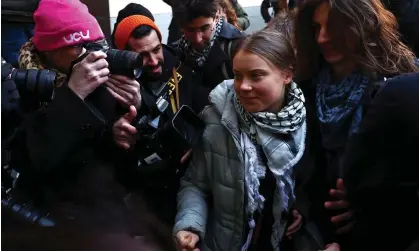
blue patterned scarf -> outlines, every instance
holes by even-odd
[[[332,72],[330,68],[324,68],[315,80],[316,86],[316,96],[317,116],[321,124],[323,145],[328,149],[343,146],[351,135],[358,130],[359,125],[362,119],[363,113],[361,102],[364,92],[368,85],[370,78],[359,72],[355,72],[338,82],[333,82],[332,77]]]

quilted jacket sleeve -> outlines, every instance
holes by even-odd
[[[250,22],[248,16],[248,15],[240,4],[236,1],[235,5],[234,3],[233,6],[234,8],[238,19],[238,23],[240,27],[243,31],[250,27]]]
[[[210,185],[208,175],[208,168],[209,168],[207,160],[210,153],[210,145],[204,136],[201,141],[193,150],[193,155],[192,160],[184,176],[181,180],[180,189],[177,196],[177,212],[173,234],[175,234],[179,231],[184,230],[188,230],[197,233],[202,240],[205,233],[208,212],[207,201],[207,196],[210,192]]]

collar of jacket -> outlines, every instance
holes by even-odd
[[[208,73],[212,73],[217,68],[225,62],[230,60],[225,53],[221,47],[223,46],[222,41],[234,40],[244,37],[244,33],[240,31],[234,26],[226,22],[224,22],[220,32],[211,49],[207,58],[206,62],[203,67],[203,71]],[[220,70],[220,72],[214,74],[222,74]]]
[[[237,39],[243,37],[244,35],[244,33],[236,28],[236,27],[227,22],[224,22],[219,34],[218,33],[218,38],[221,38],[229,40],[233,39]]]
[[[167,81],[171,77],[173,76],[172,72],[173,68],[178,68],[180,63],[176,55],[176,51],[171,47],[163,44],[163,54],[164,58],[163,71],[162,78],[163,76],[163,81],[165,80]]]

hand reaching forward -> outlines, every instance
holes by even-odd
[[[196,234],[192,232],[188,231],[178,231],[175,238],[177,249],[180,251],[199,251],[199,248],[196,248],[196,245],[199,241],[199,236]]]

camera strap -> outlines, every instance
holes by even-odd
[[[173,68],[172,75],[170,79],[164,84],[160,88],[155,94],[149,96],[158,97],[151,99],[144,97],[144,101],[148,107],[151,111],[149,114],[153,117],[154,111],[159,100],[171,101],[170,102],[171,105],[173,114],[174,114],[178,111],[178,107],[180,107],[179,98],[179,93],[178,86],[183,77],[177,70],[179,67],[177,69]],[[144,86],[144,89],[149,93],[153,93],[148,87]]]
[[[176,113],[179,109],[180,105],[179,94],[179,83],[183,77],[179,74],[175,68],[173,68],[172,72],[173,76],[170,78],[168,83],[169,89],[169,93],[173,114],[177,114]],[[175,97],[174,93],[174,90],[176,95]],[[176,101],[175,99],[176,97]]]

